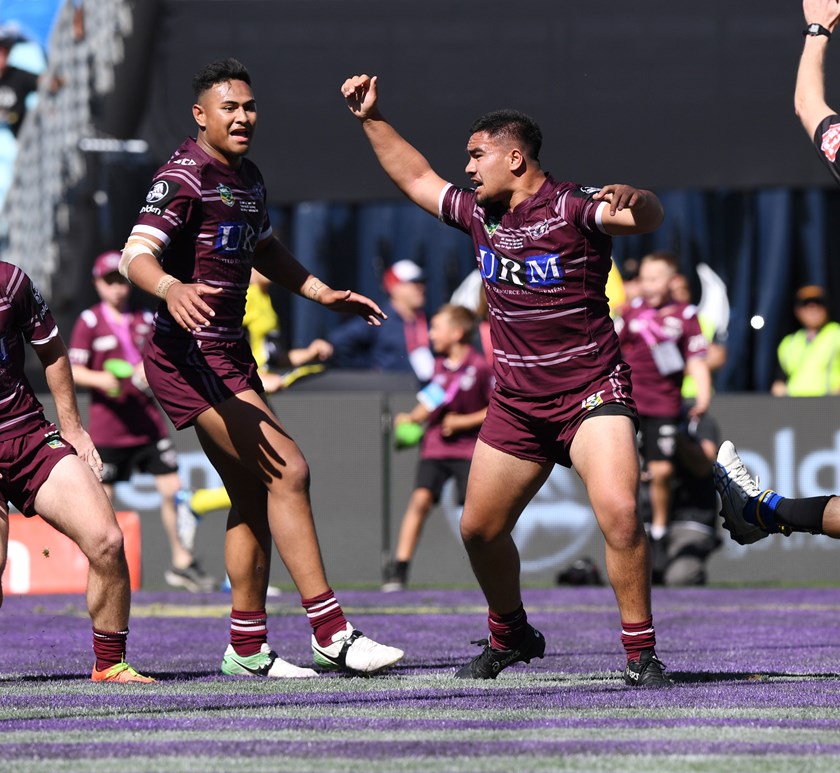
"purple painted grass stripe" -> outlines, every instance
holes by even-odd
[[[249,757],[253,758],[278,756],[314,758],[391,759],[406,757],[455,758],[468,756],[476,761],[501,755],[521,754],[535,758],[558,755],[581,754],[649,755],[655,757],[670,755],[765,755],[769,762],[775,755],[803,755],[840,756],[840,744],[752,744],[745,742],[706,742],[657,739],[649,742],[636,738],[632,740],[599,741],[583,739],[506,742],[495,743],[491,739],[460,742],[435,740],[348,741],[344,740],[319,743],[312,741],[241,741],[177,740],[179,756],[211,756],[221,758]],[[1,746],[4,760],[47,759],[70,759],[74,760],[135,757],[153,758],[171,755],[173,747],[170,741],[158,742],[150,739],[140,742],[70,744],[66,743],[10,744]]]
[[[789,708],[838,708],[836,680],[701,683],[654,691],[627,689],[615,679],[582,687],[551,684],[542,685],[514,683],[504,689],[497,684],[480,688],[464,688],[457,684],[423,688],[347,690],[315,690],[308,692],[262,692],[254,695],[245,692],[253,682],[230,680],[231,693],[160,692],[156,689],[140,688],[130,691],[104,689],[86,694],[53,693],[46,697],[40,694],[26,695],[26,711],[42,710],[44,719],[54,717],[57,711],[108,713],[153,713],[165,711],[224,710],[266,707],[298,710],[307,706],[319,711],[325,704],[338,708],[354,707],[361,714],[371,709],[442,708],[447,710],[536,711],[585,709],[684,709],[688,706],[707,711],[748,708],[757,713],[766,710]],[[22,709],[21,695],[17,689],[13,694],[0,691],[0,711],[13,713]]]
[[[491,729],[494,733],[506,730],[561,729],[647,729],[720,727],[725,729],[758,727],[763,731],[776,727],[786,731],[803,730],[840,731],[840,720],[816,719],[770,719],[766,717],[722,718],[697,717],[662,719],[637,717],[617,718],[577,718],[569,717],[514,720],[408,719],[381,717],[356,717],[353,721],[354,730],[396,731],[425,730],[465,731]],[[200,716],[182,718],[166,715],[157,719],[113,718],[13,720],[3,721],[3,733],[20,732],[66,733],[82,731],[105,733],[110,732],[183,731],[202,732],[241,728],[240,720]],[[347,731],[347,717],[298,718],[294,717],[253,717],[248,719],[248,730],[292,730]]]

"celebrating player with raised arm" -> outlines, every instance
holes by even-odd
[[[732,441],[725,441],[720,448],[715,469],[715,482],[722,501],[721,517],[732,538],[741,544],[749,544],[775,533],[807,532],[840,538],[840,496],[821,496],[805,498],[786,498],[769,489],[761,490],[741,460]],[[840,3],[836,0],[803,0],[805,22],[803,51],[799,63],[794,96],[795,108],[805,130],[836,181],[840,184],[840,118],[825,100],[824,58],[829,41],[840,19]]]
[[[272,537],[299,592],[312,628],[313,659],[323,668],[370,674],[395,664],[404,652],[372,641],[348,623],[326,579],[309,499],[309,468],[301,452],[265,402],[257,368],[241,327],[252,266],[288,289],[332,309],[357,313],[376,326],[383,314],[372,300],[347,290],[332,290],[303,267],[273,234],[267,214],[265,189],[259,169],[245,157],[255,134],[257,111],[248,71],[239,61],[228,59],[207,65],[195,77],[193,115],[199,130],[197,139],[187,139],[156,175],[122,255],[121,272],[135,284],[162,299],[144,351],[145,375],[156,397],[178,430],[194,424],[201,445],[220,475],[233,504],[226,524],[225,559],[232,590],[230,644],[222,660],[223,673],[275,677],[315,677],[313,669],[297,667],[279,658],[267,643],[266,604]]]
[[[474,571],[488,602],[490,635],[481,653],[456,673],[462,678],[493,679],[505,666],[545,655],[545,640],[528,622],[520,594],[519,557],[511,533],[522,511],[548,477],[554,465],[574,466],[585,484],[596,517],[606,539],[607,568],[621,615],[622,639],[627,655],[625,683],[657,687],[671,684],[656,653],[650,596],[650,563],[647,540],[635,507],[639,473],[635,434],[637,420],[627,365],[622,360],[604,291],[611,262],[611,236],[653,231],[662,223],[663,210],[655,194],[623,184],[592,188],[554,180],[540,166],[541,131],[534,121],[518,111],[502,110],[480,117],[469,130],[466,171],[475,189],[457,188],[436,174],[423,155],[398,134],[379,112],[377,77],[361,75],[348,78],[340,88],[351,112],[358,118],[382,168],[412,202],[472,237],[487,296],[497,385],[473,457],[460,531]]]

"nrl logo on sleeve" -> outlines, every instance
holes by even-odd
[[[233,206],[235,202],[233,194],[230,188],[222,184],[219,184],[216,189],[218,191],[221,200],[226,206],[231,207]]]
[[[834,163],[840,146],[840,123],[836,124],[832,124],[822,135],[821,150],[829,162]]]

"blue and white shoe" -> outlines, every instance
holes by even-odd
[[[770,503],[779,496],[771,490],[760,490],[758,479],[753,480],[731,441],[724,441],[719,450],[714,469],[714,482],[721,504],[720,514],[724,522],[724,526],[735,541],[742,545],[751,544],[765,538],[772,533],[790,534],[789,527],[777,523]],[[745,517],[748,512],[752,517]]]

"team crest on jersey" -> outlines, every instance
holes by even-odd
[[[216,189],[220,196],[221,201],[228,207],[233,207],[235,202],[233,194],[230,188],[222,184],[219,184]]]
[[[834,163],[840,146],[840,124],[833,124],[822,134],[821,151],[829,162]]]
[[[585,186],[581,186],[580,191],[586,195],[586,196],[590,196],[600,191],[600,187]]]
[[[599,390],[599,391],[586,397],[582,402],[582,408],[585,410],[590,411],[604,404],[602,396],[605,390]]]
[[[537,239],[543,236],[548,230],[548,224],[545,220],[541,222],[527,228],[527,231],[531,239]]]

